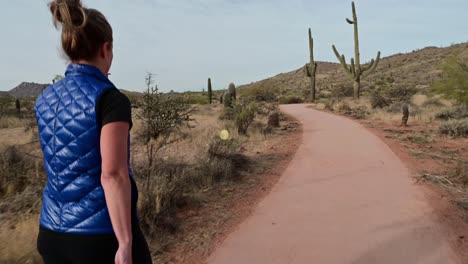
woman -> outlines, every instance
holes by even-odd
[[[62,47],[71,62],[67,68],[64,79],[47,88],[37,99],[35,108],[41,145],[44,156],[44,163],[48,178],[43,195],[38,242],[38,250],[46,264],[53,263],[151,263],[151,258],[146,241],[139,227],[136,205],[138,197],[136,187],[129,164],[129,131],[132,125],[130,101],[107,79],[113,58],[113,39],[111,26],[99,11],[83,7],[80,0],[53,0],[49,5],[56,27],[61,26],[62,34]]]

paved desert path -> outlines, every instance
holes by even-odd
[[[209,264],[248,264],[252,263],[279,264],[297,263],[312,264],[441,264],[460,263],[445,237],[443,227],[438,225],[420,187],[414,184],[406,168],[393,152],[379,139],[360,125],[348,119],[309,109],[302,105],[281,106],[283,111],[297,118],[303,125],[303,142],[280,180],[267,197],[259,203],[250,217],[246,220],[222,243],[208,260]]]

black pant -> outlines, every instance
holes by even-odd
[[[44,264],[105,264],[115,264],[115,257],[118,247],[118,242],[114,234],[92,235],[70,234],[56,232],[40,227],[37,243],[38,250],[43,259]],[[147,243],[139,227],[133,227],[133,243],[132,250],[134,264],[152,264],[151,257]]]

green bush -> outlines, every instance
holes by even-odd
[[[401,85],[389,82],[385,80],[377,80],[375,86],[371,92],[371,105],[373,109],[378,108],[383,108],[389,106],[395,102],[409,102],[412,96],[416,94],[418,90],[414,86],[410,85]]]
[[[440,125],[439,130],[440,133],[454,137],[468,137],[468,118],[464,118],[466,119],[454,120],[450,120],[445,122]]]
[[[249,88],[240,90],[239,92],[242,96],[245,99],[249,101],[264,102],[275,102],[278,100],[276,96],[277,93],[278,95],[278,89],[266,87],[267,86],[261,86],[257,85]]]
[[[331,97],[336,98],[353,97],[354,93],[354,89],[352,86],[348,85],[338,84],[340,85],[332,85],[330,89],[330,93]]]
[[[456,57],[458,56],[454,56],[450,58],[442,65],[443,77],[439,80],[435,82],[432,87],[433,92],[438,94],[442,94],[446,98],[455,100],[461,104],[468,105],[468,64],[466,64],[466,58]]]
[[[255,118],[256,113],[258,108],[256,103],[251,103],[247,105],[247,104],[239,102],[235,102],[233,106],[234,114],[234,121],[237,128],[239,134],[246,134],[249,126]]]
[[[468,118],[468,107],[464,106],[455,106],[457,107],[448,108],[443,110],[435,114],[436,119],[445,120],[455,119],[459,119]]]
[[[294,96],[286,96],[288,97],[284,97],[280,98],[279,103],[282,104],[299,104],[304,102],[304,100],[298,97]]]

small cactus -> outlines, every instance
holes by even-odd
[[[208,100],[209,104],[212,104],[212,89],[211,80],[212,79],[208,78]]]
[[[409,115],[409,107],[407,103],[404,103],[402,106],[402,112],[403,116],[402,117],[402,121],[401,126],[407,126],[408,119]]]
[[[17,112],[20,113],[21,111],[21,106],[19,98],[18,100],[17,98],[15,103]]]
[[[225,108],[231,108],[233,107],[233,103],[232,96],[230,93],[224,93],[223,97],[223,101],[222,99]]]
[[[228,92],[231,96],[233,100],[236,100],[237,99],[236,94],[236,88],[234,84],[235,83],[230,83],[228,88]]]

